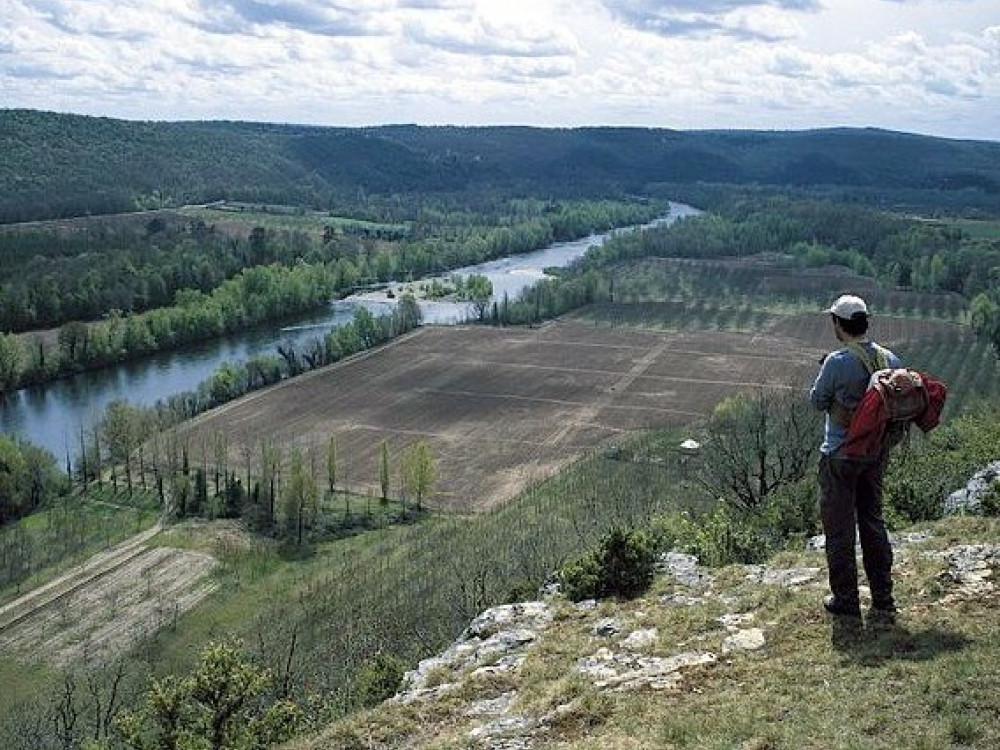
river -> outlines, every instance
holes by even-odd
[[[360,305],[378,314],[390,311],[394,303],[383,293],[369,293],[334,301],[326,308],[281,326],[264,327],[108,368],[82,373],[72,378],[18,391],[0,401],[0,432],[21,437],[52,452],[59,460],[76,453],[81,430],[89,430],[111,401],[122,400],[146,407],[177,393],[193,390],[224,362],[237,362],[262,353],[274,353],[281,343],[301,344],[324,334],[325,330],[351,320]],[[582,257],[588,248],[602,243],[610,233],[554,244],[540,250],[454,270],[447,275],[485,274],[493,284],[494,299],[515,298],[527,287],[544,277],[544,268],[565,266]],[[420,301],[425,324],[457,324],[471,316],[471,306],[464,303]],[[697,213],[696,209],[673,202],[669,215],[652,224],[664,224]]]

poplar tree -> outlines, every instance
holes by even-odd
[[[425,441],[420,441],[410,446],[405,455],[403,464],[404,482],[408,494],[414,497],[418,511],[422,509],[423,499],[431,494],[433,485],[437,478],[437,469],[436,462],[430,447]]]
[[[379,474],[381,494],[381,498],[383,502],[387,501],[388,497],[390,482],[390,477],[388,447],[388,442],[384,439],[380,442],[379,453]]]

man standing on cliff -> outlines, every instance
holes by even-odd
[[[826,536],[826,554],[831,594],[824,599],[823,606],[831,614],[854,618],[861,616],[855,547],[856,537],[860,537],[864,569],[870,586],[873,616],[890,620],[895,612],[891,574],[893,555],[882,513],[882,487],[887,455],[885,451],[870,460],[838,456],[838,451],[844,442],[852,415],[865,393],[872,372],[879,369],[902,367],[899,358],[892,352],[867,340],[868,310],[865,301],[854,295],[845,295],[838,298],[829,309],[834,334],[843,347],[826,356],[810,392],[811,404],[827,413],[819,469],[820,505],[822,522]]]

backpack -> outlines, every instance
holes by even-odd
[[[930,376],[908,368],[889,368],[887,351],[875,344],[875,362],[863,348],[856,344],[848,347],[852,354],[861,361],[870,376],[868,389],[852,416],[845,441],[839,452],[843,456],[854,458],[876,458],[908,437],[910,425],[915,423],[925,433],[937,426],[947,393],[944,383]]]

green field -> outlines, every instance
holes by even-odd
[[[217,224],[239,228],[248,232],[256,227],[274,230],[300,231],[320,237],[327,228],[349,234],[396,237],[406,236],[411,229],[407,223],[382,223],[335,215],[324,212],[290,207],[264,207],[246,204],[224,204],[183,208],[179,211],[184,215],[203,220],[207,224]]]
[[[990,220],[954,219],[948,222],[948,224],[959,228],[970,237],[975,239],[996,240],[1000,240],[1000,221]]]

